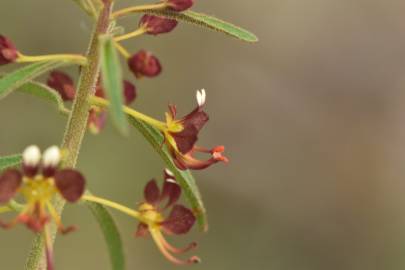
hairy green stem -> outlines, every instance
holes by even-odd
[[[67,124],[61,148],[69,150],[64,166],[72,168],[76,165],[82,141],[87,128],[87,122],[89,111],[89,104],[87,100],[89,96],[94,93],[99,73],[100,65],[99,52],[99,43],[98,39],[99,35],[107,33],[109,29],[110,17],[112,9],[112,1],[104,1],[104,7],[100,12],[95,28],[93,32],[86,57],[89,64],[82,69],[78,85],[78,89]],[[25,269],[28,270],[42,270],[46,269],[46,262],[44,254],[44,241],[42,235],[37,235],[34,240],[33,244],[27,259]],[[65,202],[62,198],[56,197],[53,204],[58,214],[62,213]],[[53,246],[56,235],[57,229],[55,224],[51,224],[50,232],[51,241]]]

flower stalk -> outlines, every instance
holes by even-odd
[[[141,120],[153,126],[161,131],[163,131],[167,129],[167,127],[166,123],[160,121],[141,113],[127,106],[123,106],[123,111],[127,114],[139,120]],[[105,99],[98,97],[94,96],[90,96],[92,97],[89,97],[89,103],[90,103],[97,106],[104,107],[108,107],[110,103]]]
[[[141,215],[138,211],[132,210],[132,209],[115,202],[102,198],[93,195],[85,194],[81,199],[85,201],[93,202],[101,204],[108,207],[113,208],[119,211],[137,219],[140,220],[142,219]],[[144,221],[145,223],[145,220],[141,220]]]
[[[129,59],[131,55],[128,50],[119,43],[117,42],[115,42],[114,45],[118,51],[125,59]]]
[[[81,55],[75,54],[59,54],[47,55],[31,56],[25,55],[19,52],[18,53],[18,57],[16,60],[17,63],[37,62],[42,61],[60,60],[61,61],[76,63],[84,67],[87,63],[87,58]]]
[[[115,42],[118,42],[132,38],[134,38],[142,35],[146,33],[147,31],[148,30],[144,27],[141,27],[132,32],[116,37],[114,39]]]

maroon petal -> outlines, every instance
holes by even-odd
[[[197,107],[197,108],[183,118],[182,121],[186,127],[187,126],[190,125],[195,127],[199,132],[209,119],[208,114],[203,111],[202,111],[201,107]]]
[[[183,11],[188,9],[192,6],[194,1],[192,0],[167,0],[167,4],[169,8],[173,10],[178,12]]]
[[[22,182],[22,175],[19,170],[14,169],[10,169],[6,171],[0,176],[0,203],[4,203],[8,202],[11,198],[13,198],[16,193]]]
[[[153,179],[149,181],[145,187],[144,192],[144,197],[147,203],[154,205],[156,205],[160,200],[160,190],[155,180]]]
[[[171,105],[171,104],[167,107],[169,107],[169,112],[172,118],[175,119],[177,114],[177,109],[176,105]]]
[[[184,234],[188,232],[192,227],[194,224],[196,219],[192,211],[189,209],[181,205],[175,205],[172,210],[169,216],[162,224],[163,227],[166,232],[172,234]]]
[[[174,179],[170,178],[166,178],[163,185],[163,188],[160,200],[162,200],[166,198],[167,196],[168,200],[168,201],[165,207],[165,208],[169,207],[175,203],[176,202],[177,202],[180,197],[181,193],[181,187],[176,183]]]
[[[148,230],[148,226],[144,223],[139,223],[137,229],[135,233],[135,237],[142,237],[147,236],[149,231]]]
[[[135,86],[135,85],[130,82],[126,80],[124,80],[124,88],[123,92],[124,96],[125,104],[128,105],[134,101],[136,99],[137,95],[137,90]]]
[[[178,22],[175,20],[163,17],[152,15],[144,15],[141,19],[139,25],[146,28],[148,34],[156,35],[170,32],[177,26]]]
[[[18,52],[14,44],[9,39],[4,36],[0,35],[0,65],[2,65],[10,63],[15,61],[18,57]]]
[[[191,125],[187,125],[189,126],[184,126],[184,129],[180,132],[175,133],[171,133],[171,134],[175,141],[178,149],[182,154],[185,154],[189,152],[193,147],[198,139],[198,133],[199,131],[193,126]]]
[[[85,186],[85,179],[81,173],[75,170],[69,169],[65,169],[57,172],[54,177],[56,186],[59,191],[64,198],[69,202],[75,202],[80,199],[84,192]]]
[[[52,71],[47,81],[47,85],[52,88],[56,90],[61,96],[64,101],[70,101],[74,99],[76,90],[75,91],[74,83],[70,76],[63,72],[59,71]]]

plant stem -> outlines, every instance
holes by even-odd
[[[66,149],[69,151],[64,166],[72,168],[76,165],[82,141],[87,128],[87,122],[89,109],[89,105],[87,101],[88,96],[94,94],[95,88],[99,74],[100,62],[98,51],[99,42],[98,39],[99,35],[107,33],[109,28],[110,16],[112,9],[112,1],[104,1],[104,7],[100,12],[95,28],[93,32],[86,57],[87,57],[88,64],[82,69],[79,80],[78,89],[67,124],[62,145],[62,149]],[[26,263],[26,270],[41,270],[46,269],[46,262],[43,249],[44,245],[42,235],[37,235],[34,240],[33,244]],[[61,215],[65,202],[62,198],[56,197],[53,204],[58,214]],[[57,230],[56,225],[52,223],[50,229],[51,245],[53,245]]]

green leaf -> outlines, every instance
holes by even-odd
[[[70,110],[65,107],[64,102],[59,93],[56,91],[43,84],[35,82],[27,82],[18,89],[17,91],[24,93],[30,94],[34,96],[38,97],[55,104],[61,114],[68,115],[70,111]]]
[[[46,61],[36,62],[32,64],[23,67],[5,75],[5,76],[0,79],[0,100],[6,96],[27,82],[40,75],[48,71],[69,63],[61,61],[52,61]]]
[[[8,156],[0,157],[0,171],[1,171],[8,168],[16,166],[20,164],[22,160],[22,156],[19,154],[15,154],[17,155],[12,155]]]
[[[206,231],[208,227],[206,212],[200,193],[195,180],[191,173],[187,170],[185,171],[179,170],[173,162],[170,154],[163,142],[164,140],[163,136],[158,130],[142,121],[140,121],[132,117],[129,117],[129,122],[143,135],[156,151],[160,156],[166,164],[167,168],[169,168],[174,174],[178,182],[181,186],[195,214],[196,214],[197,220],[202,230]]]
[[[244,41],[251,42],[258,42],[258,37],[249,31],[242,28],[209,15],[192,11],[178,12],[173,11],[165,9],[166,10],[146,10],[145,13],[153,14],[175,19],[179,21],[183,21],[197,25],[203,27],[216,31],[221,32],[230,36]]]
[[[122,109],[123,101],[123,85],[122,74],[120,66],[120,62],[114,45],[114,42],[111,36],[103,35],[105,36],[100,37],[101,70],[102,76],[102,80],[105,91],[109,101],[110,101],[109,111],[116,126],[120,133],[124,135],[128,135],[128,125],[126,116]]]
[[[89,208],[97,221],[101,229],[105,239],[108,249],[113,270],[125,270],[125,259],[121,237],[116,224],[112,217],[105,207],[97,203],[91,202],[86,202],[86,204]],[[87,194],[91,194],[88,191]]]

